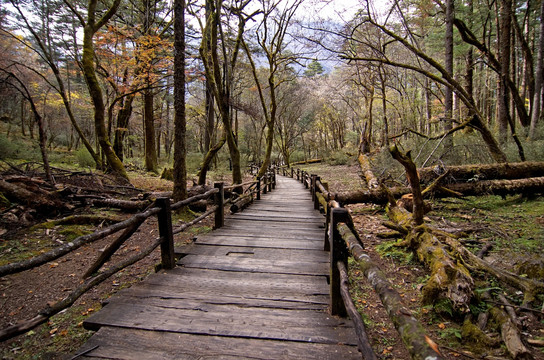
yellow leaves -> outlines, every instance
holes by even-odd
[[[438,327],[443,330],[444,328],[445,330],[446,326],[444,323],[440,323],[439,325],[438,323]]]

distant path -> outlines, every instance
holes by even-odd
[[[223,228],[199,237],[196,242],[183,250],[185,255],[175,269],[151,275],[143,282],[121,291],[109,301],[108,305],[85,321],[84,327],[98,331],[77,353],[96,347],[92,352],[77,358],[154,359],[361,359],[351,321],[332,316],[328,314],[329,288],[327,283],[329,254],[323,251],[324,235],[324,218],[313,207],[310,194],[302,184],[290,178],[278,177],[276,189],[265,195],[243,212],[228,217]]]

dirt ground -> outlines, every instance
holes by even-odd
[[[430,337],[439,344],[445,359],[509,359],[503,348],[476,350],[461,335],[461,326],[458,319],[436,314],[431,307],[422,306],[420,299],[420,290],[428,272],[407,254],[387,250],[384,245],[388,240],[379,239],[376,234],[386,230],[381,224],[384,219],[383,209],[376,206],[358,205],[349,207],[367,252],[385,273],[408,307],[425,328]],[[149,256],[112,277],[83,296],[69,309],[51,318],[49,322],[25,334],[0,344],[1,359],[68,359],[93,333],[82,328],[82,321],[93,312],[98,311],[105,300],[119,290],[141,280],[153,271],[159,260],[159,250]],[[81,248],[59,259],[32,270],[0,278],[0,324],[2,328],[32,317],[41,309],[65,296],[81,282],[81,276],[106,245],[114,239],[114,235]],[[355,265],[350,262],[351,291],[356,305],[363,315],[368,334],[374,349],[380,359],[409,359],[408,353],[375,292]],[[153,218],[145,222],[138,231],[117,253],[111,260],[111,264],[132,255],[152,242],[158,235],[157,221]],[[356,167],[343,166],[328,171],[323,168],[313,169],[324,179],[329,179],[329,187],[338,191],[347,190],[360,186]],[[544,337],[543,313],[520,313],[523,318],[523,334],[532,338],[539,339]],[[63,241],[62,235],[54,232],[58,229],[43,230],[39,241]],[[31,236],[23,231],[14,236],[24,245],[36,240],[36,235]],[[179,244],[192,240],[195,230],[179,234],[175,241]],[[544,353],[535,346],[532,350],[535,359],[544,359]],[[200,224],[201,229],[209,229],[211,219]],[[333,174],[344,174],[341,178]],[[1,257],[8,250],[4,248]]]

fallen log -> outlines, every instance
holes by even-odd
[[[359,349],[363,356],[363,359],[368,360],[378,360],[370,344],[363,321],[352,300],[349,290],[349,278],[347,269],[343,262],[339,261],[337,263],[341,281],[341,287],[340,289],[342,298],[348,314],[354,323],[355,331],[359,340]]]
[[[435,186],[433,191],[429,191],[425,193],[425,197],[440,198],[445,198],[455,196],[470,196],[493,195],[498,195],[502,196],[520,194],[544,194],[544,177],[529,178],[510,180],[488,180],[463,183],[448,184],[447,187],[439,185]],[[388,201],[387,194],[381,189],[375,190],[360,190],[335,194],[335,199],[343,204],[370,203],[385,205]],[[395,198],[401,198],[402,196],[411,192],[410,187],[396,187],[388,189]]]
[[[48,192],[42,191],[38,194],[34,191],[30,191],[23,187],[0,179],[0,191],[9,201],[19,203],[33,208],[40,212],[48,212],[50,216],[50,212],[58,212],[68,208],[67,204],[60,199],[54,192]]]
[[[544,162],[522,162],[518,163],[481,164],[458,166],[436,167],[425,167],[418,170],[420,178],[423,183],[428,183],[440,176],[443,172],[448,171],[448,179],[458,182],[464,182],[472,180],[514,179],[518,179],[544,176]]]
[[[452,310],[463,313],[469,311],[469,305],[473,294],[474,282],[467,268],[449,254],[437,236],[426,227],[422,226],[425,207],[416,166],[412,160],[409,152],[402,154],[395,145],[390,150],[392,156],[404,166],[406,174],[411,187],[413,199],[413,209],[412,213],[398,206],[390,196],[390,203],[386,210],[389,217],[398,226],[406,228],[407,234],[405,238],[398,246],[407,246],[417,254],[419,261],[425,264],[430,270],[430,277],[422,289],[422,300],[424,304],[436,304],[445,300],[451,302]],[[441,233],[446,238],[449,234]]]
[[[234,201],[230,208],[231,213],[233,214],[243,209],[253,202],[253,194],[249,193],[251,194],[245,195],[240,197]]]
[[[308,159],[310,160],[305,160],[291,163],[290,166],[291,167],[295,165],[311,164],[320,163],[322,162],[322,159]]]
[[[126,211],[138,211],[144,209],[152,203],[151,201],[144,201],[146,200],[138,201],[124,200],[118,199],[108,198],[106,199],[93,199],[89,201],[93,206],[100,207],[104,207],[120,209]]]
[[[371,189],[376,189],[379,187],[379,183],[377,179],[372,170],[370,162],[367,155],[363,153],[359,153],[358,160],[360,167],[362,173],[364,178],[366,181],[368,189],[373,190]]]
[[[396,225],[406,228],[407,234],[403,240],[395,246],[404,246],[413,250],[416,254],[419,261],[426,265],[430,272],[430,276],[422,289],[422,303],[435,305],[445,300],[451,302],[452,309],[463,314],[469,310],[469,305],[473,295],[474,282],[467,268],[448,253],[445,248],[440,239],[424,226],[412,228],[406,226],[412,215],[406,210],[397,206],[389,206],[387,210],[388,215]]]
[[[533,355],[529,351],[522,341],[520,332],[516,326],[505,312],[505,311],[497,307],[492,307],[489,311],[491,316],[499,326],[501,337],[508,351],[514,360],[530,360],[534,359]]]
[[[393,323],[410,354],[413,359],[443,359],[442,355],[438,352],[436,343],[426,334],[424,329],[421,324],[417,321],[408,308],[403,305],[401,296],[387,279],[385,275],[364,250],[350,228],[344,224],[338,224],[338,230],[361,271],[377,293],[388,315]]]

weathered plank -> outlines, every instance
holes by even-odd
[[[300,250],[302,249],[274,248],[252,247],[228,246],[218,246],[199,243],[199,241],[182,247],[176,248],[176,254],[184,256],[185,255],[227,256],[248,257],[260,259],[285,260],[294,260],[298,261],[303,258],[306,261],[321,262],[328,263],[329,259],[329,255],[321,249],[312,250],[308,249]]]
[[[121,360],[153,360],[174,359],[185,360],[218,359],[222,360],[247,359],[255,360],[284,359],[328,360],[347,359],[360,359],[361,355],[355,346],[343,346],[300,342],[266,341],[244,338],[212,336],[206,336],[165,332],[155,332],[142,330],[101,328],[81,350],[90,349],[98,345],[99,346],[80,359],[94,359],[113,358]]]
[[[275,191],[263,195],[263,200],[254,203],[249,210],[226,218],[225,227],[198,237],[193,244],[182,249],[183,254],[176,268],[151,275],[143,282],[120,292],[100,311],[85,321],[84,327],[98,331],[82,350],[98,346],[83,358],[148,359],[353,359],[361,356],[356,347],[357,340],[350,321],[329,315],[328,254],[322,251],[324,238],[324,218],[314,208],[309,193],[301,184],[291,179],[280,178]]]
[[[219,270],[226,271],[259,272],[263,273],[280,274],[322,275],[328,271],[328,265],[325,263],[320,263],[304,261],[298,261],[276,260],[267,259],[239,258],[234,261],[230,258],[215,256],[207,256],[187,255],[178,261],[178,265],[190,268],[195,268]]]
[[[100,327],[106,326],[197,334],[257,338],[262,339],[312,342],[330,344],[346,343],[355,346],[357,342],[352,326],[341,319],[335,318],[325,312],[302,310],[293,310],[262,308],[243,308],[236,306],[216,306],[212,305],[197,307],[193,309],[180,309],[130,303],[130,305],[115,303],[110,303],[103,310],[95,314],[84,322],[84,328],[97,331]]]
[[[197,243],[201,244],[249,247],[276,248],[295,249],[323,249],[323,240],[308,240],[304,241],[296,240],[296,238],[290,239],[276,239],[272,237],[274,235],[262,236],[243,236],[236,237],[230,236],[200,237],[196,239]]]

